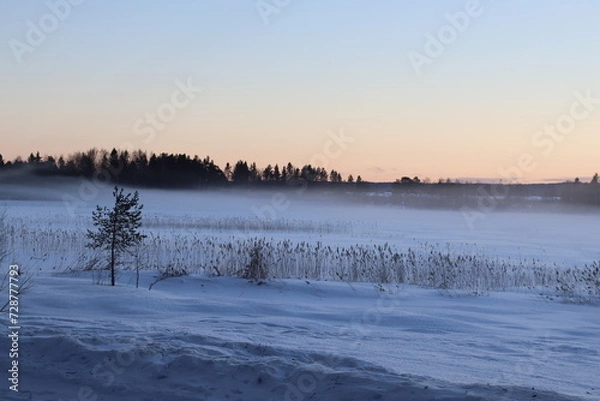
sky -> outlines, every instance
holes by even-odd
[[[600,169],[600,58],[598,54],[600,2],[579,0],[563,1],[470,0],[466,1],[300,0],[144,1],[89,0],[3,1],[0,22],[0,152],[6,160],[38,151],[43,155],[65,155],[95,147],[209,155],[221,166],[241,159],[256,162],[259,167],[277,163],[312,164],[375,181],[390,181],[406,175],[436,180],[442,178],[531,182],[590,176]]]

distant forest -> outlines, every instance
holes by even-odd
[[[413,207],[461,209],[467,207],[481,210],[519,207],[534,208],[538,206],[584,205],[600,207],[600,188],[599,177],[596,173],[589,182],[582,182],[577,178],[569,182],[550,184],[474,184],[442,179],[434,183],[414,177],[402,177],[391,183],[371,183],[351,174],[344,179],[338,171],[310,165],[298,167],[290,163],[281,165],[275,164],[260,168],[256,164],[241,160],[232,165],[228,162],[222,169],[209,157],[201,158],[185,154],[149,153],[139,150],[133,151],[92,149],[85,152],[77,152],[66,157],[41,156],[39,152],[31,153],[25,161],[21,156],[7,162],[0,154],[0,173],[11,171],[39,177],[83,177],[104,183],[153,188],[172,189],[195,189],[217,187],[242,187],[265,188],[302,185],[309,188],[344,188],[347,197],[353,197],[362,202],[390,204]],[[23,183],[27,180],[23,177],[18,179]]]
[[[48,176],[78,176],[97,179],[108,183],[159,188],[192,188],[207,186],[238,184],[267,183],[274,184],[294,181],[339,183],[344,182],[362,182],[362,177],[350,175],[345,179],[335,170],[327,171],[323,168],[309,165],[297,167],[290,163],[280,166],[276,164],[258,168],[256,164],[241,160],[233,165],[227,163],[222,170],[208,155],[203,159],[185,154],[149,153],[139,150],[131,152],[114,149],[110,152],[106,150],[91,149],[85,152],[77,152],[66,157],[41,156],[39,152],[30,154],[26,160],[18,156],[14,161],[5,161],[0,154],[0,171],[5,170],[26,168],[34,174]]]

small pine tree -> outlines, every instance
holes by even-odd
[[[139,204],[139,196],[137,191],[132,194],[124,194],[122,189],[115,186],[113,193],[115,199],[115,203],[112,209],[98,206],[92,214],[94,227],[97,227],[97,231],[88,230],[87,235],[89,242],[87,246],[94,249],[101,249],[110,252],[110,257],[111,285],[115,287],[115,267],[118,256],[129,248],[140,243],[145,236],[139,232],[142,220],[142,214],[143,205]]]

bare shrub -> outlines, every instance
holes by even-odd
[[[6,214],[4,211],[0,213],[0,261],[4,260],[8,254],[8,227],[6,223]]]
[[[245,279],[254,280],[260,283],[269,278],[269,269],[264,257],[263,253],[264,249],[264,241],[257,240],[254,244],[250,251],[250,259],[248,263],[245,267],[241,272],[240,276]]]
[[[161,272],[160,270],[159,275],[154,282],[150,284],[149,289],[150,291],[154,285],[161,281],[165,280],[169,278],[179,277],[188,275],[188,273],[185,269],[176,267],[171,265],[167,265]]]
[[[31,274],[22,272],[20,268],[17,271],[17,277],[12,276],[13,280],[11,282],[11,269],[7,270],[0,281],[0,293],[5,294],[9,294],[9,289],[18,289],[19,296],[26,294],[31,289],[32,283],[32,278]],[[0,263],[9,255],[8,240],[8,227],[6,221],[6,215],[4,211],[0,215]],[[7,297],[5,303],[0,304],[0,313],[7,311],[10,303],[9,297]]]
[[[590,265],[586,265],[582,268],[572,268],[556,273],[556,291],[562,297],[565,302],[576,303],[584,303],[591,304],[600,303],[600,262],[594,262]]]
[[[100,252],[96,252],[91,254],[81,254],[76,257],[72,262],[68,264],[64,270],[65,273],[87,272],[91,271],[104,270],[108,270],[109,267],[105,259]]]

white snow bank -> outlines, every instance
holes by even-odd
[[[65,400],[504,400],[544,400],[599,399],[600,331],[597,307],[546,302],[533,294],[504,293],[474,298],[409,287],[396,287],[390,292],[377,291],[373,285],[286,280],[259,286],[231,278],[182,277],[159,282],[150,292],[147,288],[153,277],[146,271],[142,277],[143,288],[97,286],[88,275],[37,276],[32,292],[22,297],[20,351],[21,382],[19,394],[8,392],[6,384],[1,388],[2,399]],[[0,339],[0,349],[8,349],[8,338]]]

